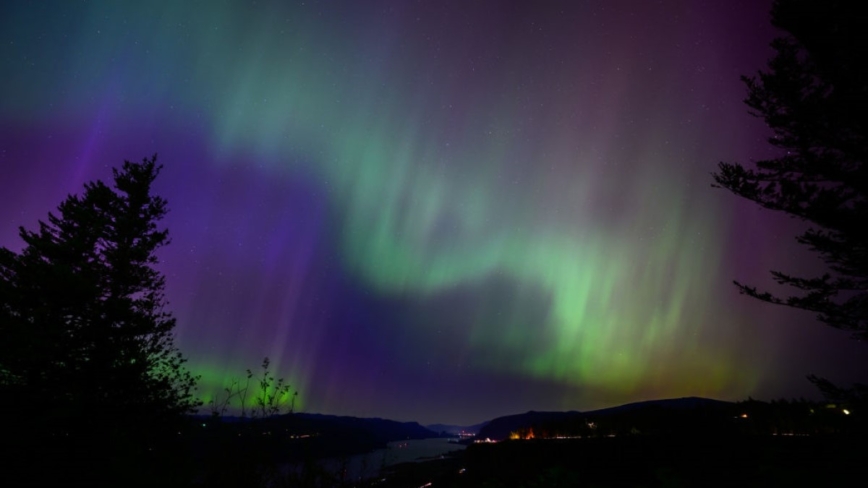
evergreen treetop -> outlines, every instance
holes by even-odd
[[[740,292],[764,301],[815,312],[819,321],[839,329],[851,331],[857,339],[868,339],[868,164],[868,55],[864,35],[864,23],[855,3],[838,0],[777,0],[772,8],[772,24],[788,33],[772,42],[775,53],[766,70],[753,77],[742,77],[748,89],[747,103],[755,116],[762,117],[773,132],[768,143],[781,150],[777,157],[756,162],[754,169],[735,163],[721,163],[714,177],[716,184],[769,209],[781,211],[809,223],[810,228],[797,237],[797,241],[817,253],[828,269],[820,276],[799,276],[772,270],[775,282],[798,289],[797,295],[782,297],[735,281]]]
[[[154,156],[139,163],[124,162],[122,168],[113,170],[114,189],[99,181],[86,184],[82,196],[71,195],[33,231],[19,228],[25,247],[18,253],[0,247],[0,384],[12,401],[6,407],[25,417],[37,416],[48,430],[71,424],[120,432],[133,423],[146,431],[170,425],[199,406],[192,396],[196,380],[184,367],[185,360],[174,344],[175,319],[165,309],[165,277],[153,267],[158,263],[156,251],[169,242],[168,231],[158,227],[167,210],[164,198],[153,195],[151,186],[161,169]]]

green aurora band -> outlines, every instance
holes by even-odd
[[[732,277],[765,279],[765,268],[796,262],[799,258],[733,235],[743,217],[726,210],[731,201],[707,188],[717,160],[746,160],[762,139],[740,102],[744,92],[737,75],[759,68],[767,53],[753,48],[768,32],[733,41],[731,32],[748,17],[736,10],[673,0],[656,6],[623,2],[566,2],[555,8],[493,2],[267,2],[255,9],[238,2],[91,2],[82,7],[50,2],[46,8],[3,8],[0,66],[9,68],[0,107],[0,123],[13,127],[90,128],[73,180],[96,175],[122,141],[130,141],[121,157],[136,158],[135,150],[158,151],[181,181],[167,184],[174,242],[167,252],[171,300],[179,322],[179,342],[202,380],[201,391],[206,402],[268,354],[275,372],[300,392],[297,408],[399,416],[401,409],[383,410],[379,396],[398,395],[403,378],[382,387],[375,362],[381,357],[384,371],[446,380],[516,378],[521,385],[548,385],[540,408],[583,408],[652,397],[695,395],[734,398],[751,394],[779,370],[777,333],[760,332],[755,340],[742,340],[745,331],[770,318],[769,312],[733,300]],[[235,203],[221,191],[242,189],[242,180],[295,197],[288,182],[301,181],[324,201],[323,206],[264,228],[254,223],[264,207]],[[389,323],[362,324],[372,331],[359,358],[344,359],[334,338],[351,337],[326,315],[356,313],[343,297],[322,298],[333,282],[345,283],[363,310],[390,309]],[[219,265],[245,308],[229,314],[219,307],[235,295],[215,293]],[[455,351],[441,371],[429,368],[427,352]],[[171,158],[200,150],[203,159],[173,170]],[[765,6],[741,7],[757,14],[751,25],[766,26]],[[766,223],[743,218],[760,237]],[[445,399],[419,411],[423,417],[444,406]],[[187,194],[208,195],[211,200],[189,203]],[[520,409],[532,401],[486,408]],[[740,259],[748,247],[757,254],[754,261]],[[252,254],[242,243],[264,241]],[[284,251],[291,266],[277,267]],[[340,379],[348,368],[359,377]]]

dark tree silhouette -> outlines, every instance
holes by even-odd
[[[769,209],[782,211],[811,225],[809,229],[796,240],[818,254],[828,269],[820,276],[807,277],[772,271],[775,282],[798,289],[794,296],[782,297],[735,281],[742,293],[764,301],[815,312],[819,321],[839,329],[851,331],[856,339],[868,340],[868,142],[868,43],[864,43],[864,24],[855,4],[844,0],[777,0],[772,7],[772,24],[787,33],[771,42],[775,52],[766,69],[754,77],[742,77],[749,93],[745,101],[754,116],[762,117],[775,134],[768,141],[781,152],[777,158],[757,161],[752,169],[737,163],[721,163],[714,177],[716,184]]]
[[[122,169],[113,169],[114,189],[99,181],[86,184],[82,196],[71,195],[33,232],[20,227],[20,235],[25,245],[19,253],[0,247],[0,388],[3,394],[3,408],[17,419],[18,426],[29,438],[43,437],[85,439],[103,449],[114,449],[119,445],[153,451],[153,443],[178,429],[185,417],[199,405],[192,395],[196,380],[184,367],[185,360],[173,343],[174,318],[165,310],[164,277],[153,267],[157,262],[156,251],[169,242],[167,230],[158,228],[158,222],[166,213],[166,200],[151,193],[151,185],[161,170],[155,156],[140,163],[124,162]]]

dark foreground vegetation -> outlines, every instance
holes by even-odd
[[[777,486],[862,486],[860,475],[868,450],[868,438],[861,406],[801,401],[760,402],[752,400],[736,403],[691,398],[640,403],[593,412],[535,412],[493,420],[488,426],[491,434],[507,423],[516,428],[501,442],[478,442],[452,457],[433,464],[400,467],[386,486],[405,486],[500,487],[537,487],[596,486],[600,487]]]
[[[592,412],[531,413],[494,419],[488,426],[511,424],[516,428],[503,439],[474,439],[468,446],[438,459],[375,468],[373,477],[362,480],[346,470],[348,456],[380,447],[397,436],[423,436],[426,430],[416,425],[373,419],[294,414],[257,418],[192,417],[172,436],[122,437],[67,435],[70,431],[47,437],[21,437],[5,461],[14,460],[3,474],[4,486],[41,486],[332,487],[548,487],[571,486],[625,487],[724,486],[861,486],[859,476],[868,453],[868,441],[863,406],[799,401],[760,402],[752,400],[736,403],[692,398],[646,402]]]
[[[110,446],[60,440],[36,449],[30,444],[30,459],[17,458],[17,469],[3,473],[4,486],[122,486],[345,487],[556,487],[565,486],[632,487],[714,486],[862,486],[860,478],[868,450],[865,435],[835,434],[801,436],[729,434],[637,435],[567,439],[533,439],[474,444],[441,459],[383,467],[373,479],[355,479],[332,464],[322,464],[318,444],[301,439],[287,441],[258,437],[233,438],[228,430],[192,438],[195,442],[182,442],[154,447],[139,457],[119,456]]]
[[[539,439],[474,445],[454,458],[437,463],[407,467],[382,486],[422,486],[430,482],[432,487],[666,487],[721,486],[789,487],[800,486],[862,486],[861,475],[866,454],[865,439],[839,435],[797,437],[775,436],[636,436],[554,440]]]

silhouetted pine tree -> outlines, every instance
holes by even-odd
[[[752,169],[736,163],[721,163],[714,177],[716,184],[769,209],[779,210],[812,224],[808,231],[797,237],[797,241],[819,254],[829,270],[820,276],[797,276],[778,271],[771,272],[776,282],[800,290],[795,296],[783,297],[735,281],[742,293],[765,301],[815,312],[820,321],[833,327],[853,332],[857,339],[868,339],[868,151],[868,45],[864,41],[864,22],[855,3],[839,0],[777,0],[772,8],[772,24],[788,33],[771,43],[776,52],[766,68],[755,77],[742,77],[748,88],[746,103],[755,115],[763,118],[775,134],[768,141],[781,150],[779,157],[758,161]]]
[[[819,276],[799,276],[772,270],[775,282],[798,289],[797,295],[782,297],[735,281],[741,293],[767,302],[815,312],[819,321],[838,329],[850,331],[857,340],[868,340],[868,164],[868,49],[864,40],[864,26],[855,3],[843,0],[776,0],[772,9],[772,24],[788,34],[771,42],[776,54],[756,77],[742,77],[748,88],[747,104],[755,116],[762,117],[775,134],[768,141],[780,151],[778,158],[757,161],[752,169],[736,163],[721,163],[714,177],[716,184],[769,209],[778,210],[809,223],[811,227],[795,239],[817,254],[826,265],[826,272]],[[845,397],[848,404],[868,405],[868,386],[857,384],[849,389],[837,387],[827,380],[810,375],[809,379],[831,400],[839,402]]]
[[[25,246],[19,253],[0,247],[0,381],[7,418],[14,418],[20,435],[38,443],[47,442],[75,451],[90,449],[87,460],[133,459],[145,452],[153,452],[161,442],[176,432],[186,416],[199,405],[192,395],[196,380],[184,367],[185,360],[172,342],[175,319],[165,309],[165,279],[155,268],[157,250],[168,243],[168,230],[158,228],[158,222],[166,213],[166,200],[151,193],[151,185],[161,170],[155,156],[140,163],[125,162],[121,170],[113,169],[114,189],[99,181],[86,184],[82,196],[71,195],[34,231],[19,229]],[[74,458],[82,453],[68,452]]]

